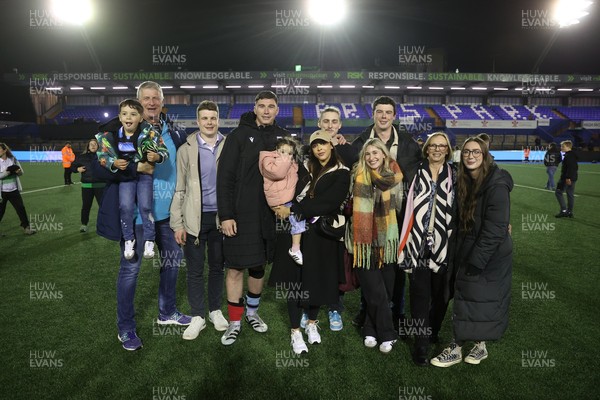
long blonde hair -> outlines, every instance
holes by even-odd
[[[367,166],[365,157],[366,149],[369,145],[375,147],[381,151],[385,156],[381,172],[389,172],[393,173],[390,166],[390,161],[393,161],[389,150],[385,144],[381,139],[377,138],[371,138],[366,141],[361,150],[359,156],[359,160],[355,165],[352,172],[353,180],[355,180],[358,174],[362,174],[365,184],[371,185],[371,175],[369,172],[369,167]]]

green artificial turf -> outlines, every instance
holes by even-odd
[[[363,346],[361,337],[349,321],[358,309],[358,291],[346,294],[343,331],[330,332],[325,311],[320,312],[322,345],[309,345],[309,354],[298,358],[291,353],[286,305],[273,288],[265,287],[259,312],[270,328],[265,334],[255,333],[246,323],[236,344],[225,347],[210,323],[195,341],[181,340],[182,328],[156,325],[158,279],[157,260],[144,260],[140,273],[135,301],[138,331],[145,348],[135,352],[124,351],[117,340],[115,286],[119,265],[119,245],[96,236],[93,222],[88,233],[79,233],[81,197],[80,185],[30,192],[62,184],[61,164],[25,163],[23,180],[25,207],[40,231],[29,238],[22,233],[14,209],[9,205],[0,229],[6,236],[0,238],[0,304],[1,350],[0,397],[8,399],[296,399],[596,399],[599,365],[595,344],[598,336],[598,314],[600,203],[600,167],[581,164],[574,219],[554,219],[559,209],[553,192],[540,190],[547,182],[544,166],[529,164],[502,164],[512,175],[517,185],[512,193],[511,220],[514,244],[512,303],[509,328],[501,341],[488,344],[489,358],[477,366],[462,363],[447,369],[413,366],[408,342],[399,342],[388,356]],[[178,305],[181,312],[188,312],[184,265],[179,276]],[[449,312],[441,335],[444,342],[451,340]],[[92,222],[98,209],[95,204],[92,210]],[[436,355],[444,343],[432,350]]]

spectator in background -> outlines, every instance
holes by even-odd
[[[548,177],[545,189],[555,191],[555,183],[554,176],[557,169],[562,160],[562,155],[557,146],[554,142],[550,143],[547,151],[544,157],[544,163]]]
[[[91,138],[88,143],[85,151],[81,154],[77,155],[70,168],[73,173],[81,173],[82,203],[81,216],[81,223],[80,232],[85,233],[88,229],[89,217],[94,197],[99,207],[103,192],[106,183],[98,179],[94,176],[91,166],[92,162],[97,159],[98,142],[95,138]]]
[[[541,146],[541,140],[539,136],[538,135],[535,139],[534,144],[535,142],[535,150],[539,150]]]
[[[64,171],[64,184],[69,185],[73,184],[71,177],[71,164],[75,159],[75,155],[73,151],[71,146],[71,142],[66,142],[65,146],[61,149],[62,157],[62,163]]]
[[[403,174],[403,181],[405,192],[412,181],[422,157],[421,148],[403,126],[393,124],[397,114],[396,103],[392,98],[385,96],[380,96],[373,103],[373,117],[374,123],[365,129],[352,143],[357,155],[367,140],[371,138],[379,138],[385,143],[392,157],[398,164]],[[404,318],[404,300],[405,274],[397,272],[394,288],[393,309],[395,327],[399,326],[399,321]],[[352,323],[362,326],[365,317],[364,308],[363,307]]]
[[[31,235],[36,233],[35,229],[31,229],[27,214],[20,192],[22,188],[19,178],[23,173],[20,163],[13,155],[9,147],[4,143],[0,143],[0,222],[4,215],[7,202],[11,203],[15,209],[20,220],[22,229],[26,235]]]
[[[461,156],[461,152],[459,144],[454,147],[454,151],[452,153],[452,164],[456,165],[457,167],[460,162]]]
[[[559,213],[554,217],[559,218],[566,217],[573,218],[574,196],[575,184],[578,178],[578,159],[572,150],[573,144],[569,139],[565,141],[561,142],[561,151],[565,153],[562,162],[561,174],[555,193],[561,209]],[[563,195],[566,191],[567,197],[567,204],[565,204]]]
[[[531,150],[530,147],[526,147],[523,149],[524,161],[524,162],[528,163],[529,161],[530,154]]]
[[[205,287],[204,280],[205,250],[208,257],[208,319],[214,326],[217,331],[226,331],[228,324],[221,311],[223,292],[224,265],[223,258],[223,236],[217,227],[217,160],[225,138],[218,130],[219,124],[219,111],[216,103],[205,100],[200,103],[196,112],[199,130],[187,136],[186,142],[177,150],[177,184],[170,210],[170,225],[174,232],[177,243],[182,245],[187,262],[187,290],[192,319],[190,324],[183,334],[183,340],[194,340],[206,326]]]

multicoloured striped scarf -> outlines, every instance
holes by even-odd
[[[380,173],[374,170],[365,171],[357,169],[353,190],[353,248],[354,260],[353,267],[370,269],[372,264],[380,268],[385,264],[396,262],[399,234],[396,210],[400,208],[402,200],[402,181],[403,175],[396,161],[390,161],[391,171]],[[367,183],[367,173],[372,183]]]

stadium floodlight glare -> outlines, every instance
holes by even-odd
[[[442,90],[445,88],[443,87],[428,87],[428,89],[433,90]]]
[[[587,88],[578,88],[578,91],[583,92],[589,92],[594,90],[595,89]]]
[[[104,90],[107,88],[105,87],[93,87],[95,86],[89,88],[92,90]]]
[[[466,88],[462,87],[452,87],[449,89],[454,90],[466,90]]]
[[[52,0],[51,7],[52,12],[57,19],[69,24],[76,25],[83,25],[92,18],[93,12],[92,5],[90,0]]]
[[[487,90],[487,87],[473,87],[470,89],[475,90]]]
[[[354,89],[355,87],[355,85],[340,85],[339,88],[344,89]]]
[[[317,88],[333,88],[333,86],[331,85],[317,85]]]
[[[560,0],[555,7],[553,17],[555,21],[559,24],[560,28],[564,28],[579,23],[581,19],[590,13],[585,10],[592,5],[592,1],[584,0]]]
[[[178,87],[180,87],[180,89],[194,89],[197,87],[194,85],[183,85]]]
[[[161,88],[164,89],[171,89],[174,87],[172,86],[162,86],[161,84]]]
[[[336,24],[343,20],[346,14],[346,0],[309,0],[308,5],[308,13],[312,20],[313,20],[318,24],[324,26],[331,26]]]
[[[400,89],[400,86],[384,86],[384,89]]]
[[[287,88],[287,85],[277,84],[276,85],[272,85],[269,87],[274,88]]]
[[[376,87],[372,85],[363,85],[362,88],[367,89],[373,89]]]
[[[81,87],[70,87],[69,89],[74,91],[78,90],[82,90],[85,88]]]
[[[249,85],[248,88],[253,89],[260,89],[264,87],[264,85]]]
[[[129,88],[126,86],[115,86],[111,88],[114,90],[125,90]],[[164,89],[165,87],[163,86],[162,88]]]
[[[423,88],[420,86],[407,86],[407,89],[412,90],[419,90]]]
[[[228,89],[240,89],[241,87],[241,85],[226,85],[225,88]]]
[[[62,89],[62,87],[46,87],[46,90],[53,91],[57,91]]]
[[[203,85],[202,88],[205,89],[218,89],[218,85]]]
[[[514,88],[515,91],[521,91],[524,89],[521,87],[519,88]]]
[[[570,88],[558,88],[557,91],[572,91],[572,89]]]
[[[496,87],[494,88],[493,89],[493,90],[498,91],[507,91],[510,89],[503,87]]]
[[[310,88],[310,85],[294,85],[294,88]]]

